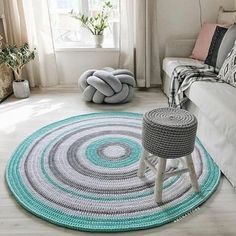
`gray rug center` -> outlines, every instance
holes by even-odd
[[[129,146],[129,145],[122,143],[109,143],[101,145],[99,149],[98,150],[98,154],[101,158],[105,159],[114,160],[119,159],[123,159],[129,157],[131,153],[131,149]]]
[[[118,158],[123,156],[127,153],[126,152],[124,148],[117,145],[112,145],[107,147],[103,150],[103,154],[108,157],[113,158]]]

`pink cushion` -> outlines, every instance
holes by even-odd
[[[208,23],[205,23],[202,27],[202,28],[199,34],[192,53],[191,58],[199,60],[204,61],[206,60],[211,43],[213,36],[217,26],[222,26],[220,25]]]

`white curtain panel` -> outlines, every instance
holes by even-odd
[[[159,49],[158,37],[157,14],[157,0],[120,0],[121,23],[120,36],[120,67],[129,69],[135,73],[138,88],[139,87],[149,87],[159,85],[161,84],[160,68]]]
[[[36,86],[40,86],[44,87],[57,85],[58,81],[57,68],[55,52],[53,42],[48,5],[48,0],[4,0],[4,9],[6,17],[7,27],[7,36],[9,40],[9,43],[14,43],[19,45],[28,42],[31,48],[36,48],[37,52],[37,55],[35,60],[29,63],[26,67],[26,75],[32,87]]]

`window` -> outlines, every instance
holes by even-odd
[[[90,32],[86,28],[82,27],[80,21],[74,18],[69,14],[72,9],[76,12],[90,16],[94,16],[102,7],[105,0],[49,0],[50,16],[55,46],[57,48],[77,47],[86,48],[90,48],[94,47],[94,39]],[[110,14],[109,21],[109,26],[104,32],[104,42],[103,47],[108,48],[114,48],[118,47],[119,27],[119,0],[109,0],[113,6]]]

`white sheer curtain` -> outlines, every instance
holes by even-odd
[[[159,51],[158,40],[157,12],[157,0],[121,0],[120,3],[121,20],[120,41],[120,67],[126,68],[132,70],[135,74],[138,87],[149,87],[159,85],[161,84]]]
[[[48,0],[4,0],[4,9],[7,25],[7,35],[9,43],[14,43],[18,45],[28,42],[31,48],[36,48],[37,52],[36,59],[27,65],[26,70],[27,78],[29,81],[31,86],[53,86],[58,84],[58,80],[56,60],[53,42],[48,5]]]

